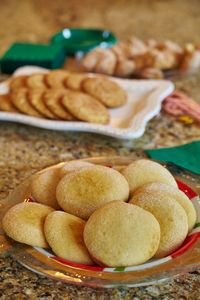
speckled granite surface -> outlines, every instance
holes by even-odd
[[[196,42],[200,40],[200,4],[198,0],[154,1],[115,0],[109,1],[99,1],[85,0],[83,5],[81,0],[67,1],[23,0],[19,1],[9,0],[0,0],[0,55],[16,40],[21,41],[46,43],[54,33],[65,27],[100,27],[113,31],[119,39],[126,38],[133,34],[144,39],[153,37],[159,40],[169,38],[182,44],[186,42]],[[162,112],[147,124],[146,130],[143,136],[134,140],[122,140],[89,133],[61,132],[49,131],[13,123],[4,122],[0,121],[0,199],[4,198],[22,181],[34,172],[52,164],[65,160],[94,156],[111,156],[115,155],[135,157],[143,157],[144,153],[140,151],[149,148],[153,148],[173,146],[200,139],[200,128],[198,124],[185,124]],[[5,256],[0,256],[0,299],[150,299],[200,299],[200,272],[197,271],[156,286],[124,289],[95,289],[70,285],[48,279],[34,273],[24,268],[12,258]],[[187,78],[175,80],[176,88],[186,93],[200,104],[200,72]],[[70,60],[68,60],[64,68],[71,68]],[[6,76],[0,74],[0,80],[4,80]]]

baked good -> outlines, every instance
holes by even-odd
[[[48,215],[45,221],[44,228],[45,236],[49,245],[55,254],[60,257],[69,261],[80,264],[89,265],[94,264],[90,257],[87,249],[84,243],[83,236],[83,232],[85,224],[85,221],[77,217],[67,213],[60,211],[55,211]]]
[[[82,73],[77,73],[73,72],[75,73],[70,73],[66,79],[65,82],[66,87],[73,90],[81,90],[81,86],[83,79],[84,79],[88,76],[86,74]]]
[[[93,77],[89,78],[89,77],[84,80],[83,80],[82,84],[83,90],[100,101],[106,106],[111,108],[112,107],[117,107],[121,106],[125,104],[127,100],[127,97],[125,92],[124,89],[115,82],[105,77],[101,77],[97,76],[99,77]]]
[[[106,57],[107,53],[107,49],[104,49],[100,47],[97,47],[85,55],[81,61],[81,67],[83,70],[84,71],[94,71],[97,64],[102,58]]]
[[[133,74],[135,70],[135,64],[133,60],[128,59],[124,58],[119,58],[121,59],[118,59],[115,69],[115,75],[121,77],[127,77]]]
[[[84,219],[88,219],[91,214],[98,208],[102,205],[113,200],[127,201],[129,194],[129,189],[128,184],[125,178],[117,171],[113,169],[103,166],[94,165],[82,168],[76,171],[69,173],[63,177],[57,185],[56,194],[57,199],[58,203],[63,210],[69,213],[77,216]]]
[[[28,97],[28,89],[26,88],[15,89],[11,94],[11,100],[13,105],[21,112],[28,115],[36,117],[41,118],[44,116],[38,112],[29,102]]]
[[[26,75],[22,75],[20,76],[15,76],[11,77],[8,84],[9,88],[11,91],[19,88],[26,87],[26,80],[28,76]]]
[[[97,62],[94,68],[94,72],[102,74],[111,75],[115,74],[114,73],[115,68],[116,64],[116,57],[114,53],[111,50],[107,49],[102,49],[106,52],[105,53]]]
[[[139,194],[139,192],[134,195],[129,202],[142,208],[148,211],[153,214],[158,221],[160,225],[161,234],[160,239],[160,243],[158,249],[155,254],[155,257],[160,258],[169,255],[179,248],[185,239],[187,235],[188,231],[188,219],[185,211],[181,205],[172,197],[166,194],[161,196],[156,192],[147,192],[141,191]]]
[[[61,100],[61,101],[64,107],[73,115],[79,120],[94,123],[107,124],[109,121],[109,113],[105,106],[93,97],[84,93],[76,91],[68,91],[66,95],[65,94]]]
[[[65,87],[64,82],[68,76],[69,72],[59,69],[55,69],[57,70],[52,70],[46,75],[45,79],[48,86],[48,87],[53,88],[63,88]]]
[[[51,111],[48,108],[45,104],[43,100],[43,96],[45,91],[46,90],[38,88],[36,89],[30,89],[28,92],[28,99],[32,106],[40,113],[47,118],[52,119],[57,119],[57,116]]]
[[[56,197],[56,188],[59,181],[61,179],[60,174],[60,168],[51,168],[44,170],[41,172],[34,175],[31,181],[30,187],[31,191],[31,195],[34,197],[37,202],[47,205],[56,209],[60,208],[59,207]]]
[[[53,208],[47,206],[42,204],[37,203],[25,202],[17,204],[9,209],[4,216],[2,220],[3,228],[7,235],[13,239],[19,242],[34,246],[43,247],[48,247],[45,236],[44,235],[44,231],[43,227],[46,216],[53,211]]]
[[[170,172],[160,164],[156,162],[146,159],[138,159],[140,160],[136,160],[130,164],[125,168],[122,170],[122,174],[124,175],[127,180],[129,184],[130,191],[131,195],[136,189],[144,184],[151,182],[161,182],[169,184],[174,186],[177,187],[177,184],[174,178]]]
[[[86,246],[94,261],[103,266],[114,267],[132,266],[143,263],[152,257],[153,257],[158,248],[160,237],[160,227],[158,222],[152,214],[137,206],[122,202],[123,201],[112,201],[102,206],[91,215],[84,228],[84,239]]]
[[[84,167],[93,166],[93,164],[91,163],[79,160],[72,160],[74,161],[70,161],[66,163],[61,167],[60,172],[60,176],[62,177],[67,174],[71,172],[76,171],[76,170]]]
[[[170,197],[174,198],[183,208],[185,211],[187,215],[188,221],[188,231],[190,232],[193,228],[195,224],[196,220],[196,211],[193,205],[191,200],[186,196],[186,194],[174,186],[167,184],[158,182],[152,183],[148,183],[144,185],[143,185],[135,191],[133,195],[144,192],[147,193],[153,193],[153,195],[158,195],[160,199],[161,198]]]
[[[59,118],[64,120],[71,121],[76,120],[76,119],[66,108],[65,109],[61,103],[61,98],[65,95],[67,91],[65,89],[60,89],[47,89],[43,95],[43,100],[45,104],[49,109],[53,113]]]
[[[42,73],[35,73],[33,74],[28,76],[26,80],[26,86],[29,88],[43,88],[43,89],[47,88],[47,86],[45,82],[45,78],[46,74]]]
[[[1,111],[10,112],[19,113],[19,110],[16,108],[15,107],[12,103],[10,98],[10,94],[0,94],[0,109]]]

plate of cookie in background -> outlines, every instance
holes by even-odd
[[[0,214],[0,251],[11,255],[27,268],[35,272],[60,281],[81,285],[97,287],[122,287],[141,286],[154,284],[197,269],[200,265],[199,249],[200,245],[200,211],[198,194],[200,181],[197,175],[173,164],[147,159],[134,160],[130,158],[116,157],[99,157],[60,163],[39,171],[30,177],[5,199],[1,201]]]
[[[91,72],[113,76],[121,78],[155,79],[174,78],[181,78],[200,69],[200,44],[188,43],[182,46],[175,42],[170,40],[157,41],[154,39],[149,39],[145,41],[134,36],[131,36],[130,38],[120,41],[108,49],[104,49],[100,47],[97,47],[86,54],[81,52],[77,53],[77,64],[82,71]]]
[[[59,69],[55,70],[49,70],[38,67],[30,66],[18,68],[11,77],[7,81],[0,84],[0,120],[16,122],[47,129],[58,130],[92,132],[120,138],[135,138],[139,137],[144,133],[147,122],[160,112],[162,100],[173,91],[174,87],[173,82],[166,80],[142,80],[120,79],[104,75],[88,73],[77,73]]]

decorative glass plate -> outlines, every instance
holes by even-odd
[[[117,268],[105,268],[97,266],[88,266],[72,263],[55,256],[49,249],[45,249],[29,246],[15,242],[10,239],[5,235],[1,225],[1,220],[6,211],[14,204],[24,201],[31,201],[31,197],[29,185],[30,183],[30,178],[24,182],[9,196],[5,200],[1,201],[0,208],[0,253],[6,253],[12,256],[28,269],[51,278],[65,282],[96,287],[133,287],[154,284],[158,283],[178,275],[193,271],[200,267],[200,210],[198,193],[200,190],[200,176],[199,176],[173,164],[159,162],[167,168],[174,176],[177,181],[179,188],[186,193],[193,203],[197,213],[197,218],[196,225],[192,232],[187,236],[182,246],[177,251],[166,257],[159,259],[152,259],[138,266]],[[96,164],[101,164],[118,169],[132,162],[134,159],[118,157],[102,157],[98,158],[83,159]]]
[[[167,80],[139,80],[123,79],[111,78],[124,88],[127,94],[127,102],[123,107],[109,109],[110,115],[110,123],[106,125],[84,122],[78,122],[51,120],[38,118],[17,113],[0,112],[0,120],[15,122],[52,130],[67,131],[75,131],[92,132],[109,136],[121,138],[138,138],[144,133],[147,122],[159,113],[161,108],[161,104],[165,97],[169,95],[174,90],[174,86],[172,82]],[[48,73],[48,70],[39,67],[29,66],[23,67],[16,70],[13,76],[29,74],[40,72]],[[0,94],[7,93],[9,92],[7,82],[0,83]],[[90,74],[90,76],[95,76],[94,74]]]

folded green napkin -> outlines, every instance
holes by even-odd
[[[200,174],[200,141],[194,141],[194,142],[175,147],[147,150],[146,149],[146,153],[150,156],[150,158],[166,162],[171,162],[177,165],[187,169],[197,174]]]

